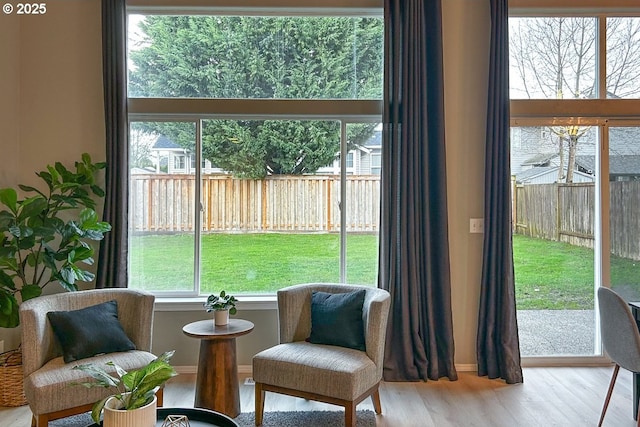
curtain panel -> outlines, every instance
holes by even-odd
[[[482,277],[477,339],[477,353],[478,375],[504,379],[508,383],[519,383],[523,381],[516,314],[515,284],[512,247],[510,157],[509,73],[508,0],[491,0],[491,38],[485,167],[485,222]]]
[[[106,192],[103,219],[111,224],[112,230],[105,235],[105,239],[101,242],[96,283],[96,288],[127,287],[128,281],[127,270],[128,246],[128,122],[126,81],[127,77],[126,50],[126,9],[125,0],[102,0],[103,77],[106,139],[106,155],[107,167],[105,179]]]
[[[445,160],[441,9],[440,0],[385,0],[385,62],[382,189],[379,273],[379,287],[389,291],[392,299],[385,352],[384,379],[388,381],[414,381],[447,377],[452,380],[458,379],[454,364],[454,346],[451,308]]]

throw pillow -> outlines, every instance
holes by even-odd
[[[126,334],[118,318],[117,311],[117,302],[115,300],[72,311],[58,311],[48,312],[47,316],[57,339],[61,346],[65,363],[105,353],[134,350],[135,345]]]
[[[308,341],[312,343],[340,346],[365,351],[364,325],[362,317],[362,311],[366,290],[358,290],[353,292],[332,294],[313,290],[311,305],[311,334]]]

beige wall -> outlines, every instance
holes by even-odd
[[[100,4],[99,0],[68,0],[63,2],[49,2],[46,16],[33,17],[0,16],[0,91],[1,159],[0,186],[13,185],[18,182],[33,182],[33,172],[56,160],[72,162],[85,150],[98,159],[104,159],[104,152],[101,67]],[[482,192],[488,56],[488,2],[479,0],[447,0],[443,2],[446,125],[449,223],[456,362],[459,366],[475,364],[475,342],[481,260],[482,236],[469,234],[469,218],[483,216]],[[199,341],[184,336],[181,331],[182,324],[209,317],[205,312],[157,312],[154,327],[154,348],[156,352],[176,348],[174,363],[179,366],[196,366]],[[277,314],[272,310],[245,311],[239,315],[256,323],[256,329],[251,334],[238,338],[238,360],[240,365],[248,365],[254,353],[277,342]],[[11,331],[0,331],[0,338],[8,337]]]

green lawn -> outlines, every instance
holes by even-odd
[[[564,243],[532,238],[520,235],[513,235],[514,264],[516,279],[516,299],[518,309],[594,309],[594,253],[592,249],[574,246]],[[640,264],[632,260],[611,256],[611,284],[613,288],[623,287],[629,290],[627,294],[640,292]]]
[[[310,282],[339,282],[339,234],[274,234],[207,234],[202,237],[202,260],[201,273],[202,293],[206,294],[224,289],[233,293],[268,293],[289,285]],[[131,265],[131,280],[149,290],[191,289],[193,281],[193,252],[194,240],[192,235],[157,235],[132,238],[130,247]],[[347,242],[347,282],[374,285],[377,281],[377,237],[372,235],[349,235]]]
[[[289,285],[310,282],[339,282],[339,234],[274,234],[208,234],[202,236],[202,264],[201,281],[203,295],[224,289],[233,293],[268,293]],[[513,235],[517,305],[519,309],[593,309],[593,250],[550,241]],[[190,290],[193,282],[193,235],[156,235],[133,237],[130,247],[131,265],[131,280],[140,288],[150,290]],[[374,285],[377,280],[377,237],[373,235],[349,235],[347,245],[347,282]],[[637,290],[640,298],[640,265],[631,260],[611,257],[612,285]]]

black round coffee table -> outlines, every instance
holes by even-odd
[[[190,427],[210,427],[214,426],[219,427],[239,427],[237,423],[231,418],[223,414],[206,409],[200,408],[167,408],[163,407],[157,409],[157,421],[156,426],[161,427],[164,421],[168,415],[183,415],[188,417]],[[92,424],[87,427],[101,427],[101,424]]]

